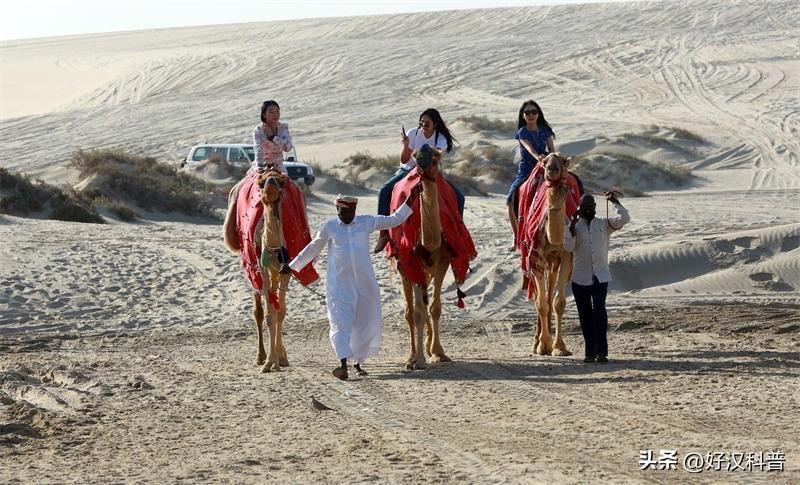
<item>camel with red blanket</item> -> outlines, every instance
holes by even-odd
[[[283,173],[270,166],[266,172],[249,176],[239,185],[231,190],[228,210],[224,225],[224,237],[227,248],[233,253],[240,255],[246,276],[253,292],[254,309],[253,313],[256,324],[258,341],[256,364],[262,365],[261,372],[277,371],[290,364],[283,341],[282,330],[286,312],[285,298],[291,274],[287,270],[289,261],[300,252],[311,239],[305,215],[305,203],[302,193]],[[299,272],[293,272],[296,279],[306,286],[319,278],[312,266],[308,265]],[[269,353],[265,353],[263,340],[264,306],[267,302],[267,324],[269,332]],[[267,301],[262,303],[264,295]]]
[[[405,201],[412,188],[421,181],[423,185],[423,192],[412,207],[413,213],[403,224],[390,230],[390,243],[387,247],[388,257],[397,259],[397,268],[401,276],[406,307],[404,316],[409,326],[411,349],[404,367],[410,370],[421,369],[426,366],[426,352],[430,357],[430,362],[451,362],[441,345],[439,323],[442,309],[441,298],[441,288],[448,268],[452,267],[456,283],[459,287],[466,278],[470,262],[477,254],[472,239],[460,215],[453,187],[445,180],[438,167],[441,151],[432,149],[426,145],[413,154],[418,167],[397,184],[393,190],[391,206],[392,212]],[[458,306],[463,308],[464,293],[458,288]],[[434,296],[429,300],[428,291],[432,283]],[[427,333],[423,344],[423,331]]]
[[[520,226],[518,232],[518,246],[522,255],[522,270],[527,278],[528,298],[536,301],[538,321],[533,340],[532,351],[541,355],[567,356],[571,354],[567,349],[562,337],[562,317],[566,305],[565,290],[571,279],[572,269],[572,254],[564,249],[563,242],[569,219],[577,209],[579,194],[577,181],[573,175],[567,172],[567,168],[572,159],[553,152],[544,158],[540,169],[544,171],[544,182],[536,188],[534,178],[530,177],[520,189]],[[555,313],[555,338],[551,338],[550,328]]]

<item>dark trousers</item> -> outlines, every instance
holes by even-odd
[[[578,312],[581,327],[585,342],[585,357],[608,356],[607,333],[608,323],[607,319],[606,300],[608,283],[600,283],[595,276],[592,285],[586,286],[572,283],[572,290]]]
[[[401,168],[383,185],[379,192],[378,203],[378,214],[387,216],[390,215],[390,208],[392,192],[393,188],[400,180],[404,179],[409,172]],[[449,182],[455,193],[455,194],[459,211],[463,218],[463,214],[465,203],[465,197],[461,191],[453,184]]]

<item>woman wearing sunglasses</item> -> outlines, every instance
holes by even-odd
[[[393,187],[416,167],[416,162],[413,157],[412,153],[426,144],[430,146],[448,153],[452,151],[454,139],[437,109],[429,108],[422,112],[419,118],[418,127],[409,130],[403,134],[402,142],[403,148],[400,156],[402,165],[393,176],[384,184],[379,193],[378,214],[388,216],[390,212],[390,206]],[[381,231],[374,252],[378,253],[384,249],[389,240],[389,231]],[[459,210],[463,217],[464,201],[464,195],[451,183],[456,196]]]
[[[515,138],[519,142],[521,159],[519,165],[518,173],[509,190],[507,200],[508,214],[514,235],[514,239],[516,242],[517,226],[517,193],[519,188],[528,178],[539,162],[548,154],[556,151],[554,140],[555,135],[537,102],[530,100],[523,103],[518,113],[518,131]],[[514,250],[516,246],[512,245],[510,250]]]

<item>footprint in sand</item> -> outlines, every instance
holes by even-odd
[[[793,236],[789,236],[784,238],[781,245],[781,252],[787,252],[792,251],[800,247],[800,235],[795,235]]]
[[[749,275],[749,278],[755,282],[757,286],[765,289],[771,291],[783,292],[788,291],[794,291],[794,287],[784,281],[778,276],[772,273],[766,272],[757,272]]]

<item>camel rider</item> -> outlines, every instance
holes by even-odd
[[[320,254],[324,246],[328,246],[326,285],[326,303],[330,325],[330,339],[341,365],[333,370],[334,377],[344,380],[348,378],[347,359],[352,358],[355,362],[354,368],[358,375],[367,375],[361,367],[367,358],[378,354],[381,338],[381,303],[380,292],[370,259],[369,234],[373,231],[390,229],[403,223],[412,213],[411,206],[422,190],[422,184],[418,184],[412,190],[405,203],[390,216],[378,215],[356,215],[357,198],[339,195],[335,202],[339,216],[324,223],[315,237],[289,264],[289,268],[296,270],[303,268]]]
[[[593,196],[585,193],[580,199],[578,210],[572,218],[569,228],[569,235],[565,234],[564,249],[573,252],[572,290],[585,342],[585,363],[594,362],[607,363],[608,348],[607,341],[607,321],[606,300],[608,283],[611,279],[608,262],[608,252],[610,235],[631,220],[628,212],[619,202],[616,193],[608,192],[604,195],[613,205],[618,215],[607,218],[595,216],[596,205]]]

